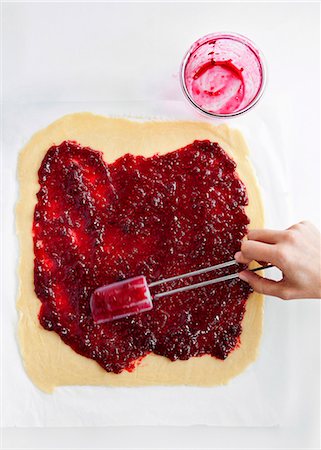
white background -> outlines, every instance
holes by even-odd
[[[319,224],[320,202],[319,79],[319,5],[303,3],[224,3],[3,3],[3,86],[4,114],[8,103],[61,101],[182,100],[178,79],[178,68],[183,55],[191,43],[199,37],[213,31],[230,30],[242,33],[253,39],[264,52],[268,64],[269,80],[266,92],[259,106],[249,114],[264,110],[265,105],[272,105],[277,110],[285,111],[284,105],[290,105],[291,114],[283,118],[288,140],[286,151],[291,193],[294,200],[293,220],[309,219]],[[84,448],[151,448],[164,447],[185,448],[270,448],[319,448],[319,384],[317,366],[313,361],[319,357],[319,304],[314,301],[301,301],[286,306],[295,309],[299,318],[293,339],[298,345],[298,359],[291,364],[294,371],[302,364],[306,367],[292,403],[285,409],[281,426],[269,428],[219,428],[196,426],[187,428],[179,427],[136,427],[81,429],[8,429],[3,432],[3,448],[53,448],[57,447]]]

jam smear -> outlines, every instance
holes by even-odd
[[[244,37],[226,33],[215,33],[204,37],[193,44],[189,51],[189,55],[185,63],[183,77],[186,90],[190,99],[205,112],[223,115],[230,115],[248,108],[258,96],[263,87],[263,63],[259,53],[250,41]]]
[[[223,360],[239,345],[246,302],[251,290],[247,284],[237,279],[174,295],[155,301],[152,310],[106,323],[94,323],[89,300],[96,289],[107,284],[143,275],[148,283],[232,259],[247,231],[248,218],[244,210],[248,200],[245,187],[235,172],[236,164],[217,144],[206,140],[194,142],[181,149],[162,155],[156,154],[149,158],[127,154],[110,164],[104,162],[102,153],[70,141],[51,147],[46,154],[39,170],[39,188],[34,214],[33,232],[34,242],[34,277],[35,291],[42,304],[39,313],[39,321],[45,329],[55,331],[63,341],[78,353],[96,361],[108,372],[118,373],[125,369],[132,370],[143,357],[152,352],[166,357],[173,361],[207,354]],[[170,283],[166,285],[166,290],[191,282],[186,278],[178,284]],[[193,283],[213,277],[213,273],[193,278]],[[216,277],[236,270],[235,266],[215,273]]]

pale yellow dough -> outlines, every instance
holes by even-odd
[[[40,306],[40,302],[34,293],[33,270],[34,259],[32,233],[33,213],[38,189],[37,172],[44,156],[49,147],[65,140],[74,140],[81,144],[103,152],[106,162],[111,162],[125,153],[150,156],[157,152],[164,153],[180,148],[198,139],[208,139],[218,143],[236,161],[238,174],[246,185],[249,198],[249,205],[246,211],[251,220],[250,228],[261,228],[264,223],[262,202],[254,170],[249,160],[247,146],[241,134],[225,125],[213,126],[204,122],[150,122],[143,122],[109,118],[88,113],[79,113],[65,116],[34,135],[22,151],[19,158],[18,175],[20,186],[20,195],[17,207],[17,226],[20,243],[20,261],[19,266],[20,286],[17,307],[20,313],[19,328],[19,340],[25,368],[32,381],[43,391],[51,393],[56,386],[71,385],[139,386],[146,385],[189,385],[212,386],[226,383],[241,372],[256,359],[262,331],[263,307],[263,296],[255,293],[250,296],[242,325],[241,346],[232,352],[224,362],[209,356],[174,362],[162,357],[150,353],[132,373],[125,371],[120,374],[107,373],[97,363],[78,354],[62,342],[56,333],[47,331],[40,326],[37,316]]]

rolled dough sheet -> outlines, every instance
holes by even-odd
[[[34,259],[32,233],[33,213],[36,202],[36,194],[39,188],[37,173],[44,155],[51,146],[66,140],[74,140],[81,144],[103,152],[106,162],[112,162],[127,152],[138,155],[151,156],[157,152],[164,153],[183,147],[197,139],[201,140],[206,139],[216,142],[236,161],[238,174],[247,187],[249,202],[246,212],[250,219],[250,228],[259,228],[264,226],[263,206],[254,170],[248,157],[248,149],[240,132],[225,125],[214,126],[208,123],[175,121],[143,122],[111,118],[85,113],[77,113],[64,116],[33,136],[20,153],[18,165],[18,175],[20,186],[20,194],[17,206],[17,228],[20,244],[19,279],[19,293],[17,305],[19,313],[19,341],[25,368],[33,383],[45,392],[52,392],[56,386],[71,385],[139,386],[148,385],[187,385],[210,386],[225,384],[232,378],[244,371],[246,367],[256,359],[262,332],[263,306],[263,296],[256,293],[250,294],[242,324],[241,345],[236,349],[223,361],[210,356],[192,358],[187,361],[171,361],[164,357],[152,354],[148,355],[133,372],[124,371],[120,374],[108,373],[94,361],[80,355],[64,344],[56,333],[45,330],[40,325],[37,317],[41,304],[34,291],[33,272]]]

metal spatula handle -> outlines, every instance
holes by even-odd
[[[175,276],[157,281],[149,284],[149,287],[154,287],[161,284],[169,282],[188,277],[192,277],[193,276],[198,275],[212,271],[230,266],[236,264],[236,260],[232,260],[227,262],[222,263],[209,267],[190,272]]]
[[[238,273],[235,273],[220,277],[210,280],[190,285],[153,295],[155,296],[152,297],[156,300],[166,296],[194,289],[229,280],[238,277]],[[190,274],[199,274],[203,273],[219,268],[226,267],[232,265],[232,261],[229,261],[229,263],[224,263],[220,265],[211,267],[206,269],[202,269],[198,271],[192,272],[179,277],[174,277],[150,284],[149,287],[169,281],[171,281],[188,276],[193,276]],[[250,270],[254,272],[270,268],[275,266],[272,265],[267,265]],[[233,259],[233,264],[236,262]]]

